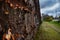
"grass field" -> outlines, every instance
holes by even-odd
[[[59,28],[60,28],[60,21],[59,23],[54,21],[49,22],[52,24],[53,24]]]
[[[53,22],[43,22],[38,31],[36,35],[36,36],[35,40],[60,40],[60,25],[57,24]],[[58,27],[59,27],[59,28],[58,29]]]

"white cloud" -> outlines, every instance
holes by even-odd
[[[60,3],[57,3],[53,5],[54,6],[43,8],[41,9],[41,13],[44,13],[48,11],[52,11],[56,9],[60,6]]]
[[[49,0],[39,0],[41,3],[47,1]]]

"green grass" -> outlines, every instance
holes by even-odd
[[[34,39],[35,40],[39,40],[40,36],[40,30],[41,32],[40,28],[41,27],[39,27],[36,35]]]
[[[60,28],[60,23],[59,23],[55,21],[52,21],[49,23],[53,24],[58,28]]]
[[[60,40],[60,34],[54,30],[53,28],[51,28],[51,26],[54,26],[50,24],[54,24],[53,22],[50,22],[50,23],[49,22],[43,22],[42,25],[39,27],[37,34],[36,34],[35,40]],[[55,26],[55,25],[54,25]],[[59,26],[59,25],[58,26]]]

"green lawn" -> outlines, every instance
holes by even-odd
[[[36,37],[35,40],[60,40],[60,33],[58,32],[58,30],[57,30],[58,28],[56,28],[57,25],[54,23],[53,22],[50,22],[50,23],[49,22],[44,22],[42,24],[40,27],[36,35]],[[58,25],[58,26],[60,26]],[[60,28],[59,29],[60,29]]]
[[[59,23],[54,21],[52,21],[49,23],[53,24],[58,28],[60,28],[60,21]]]

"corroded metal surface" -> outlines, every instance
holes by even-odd
[[[6,22],[2,22],[5,23],[2,25],[6,26],[5,25],[9,27],[12,29],[12,35],[13,33],[15,37],[15,34],[19,35],[18,34],[22,36],[17,36],[19,37],[15,40],[21,40],[19,39],[24,40],[22,39],[27,40],[33,40],[34,37],[37,31],[37,29],[39,26],[41,22],[40,8],[39,5],[39,0],[1,0],[0,2],[1,4],[1,8],[0,6],[1,10],[0,8],[1,12],[0,15],[4,15],[5,16],[0,16],[1,21],[2,19],[4,19],[2,20]],[[6,30],[7,27],[6,28],[4,27],[3,26],[4,30],[2,31]],[[1,25],[2,23],[0,22],[0,23]]]

